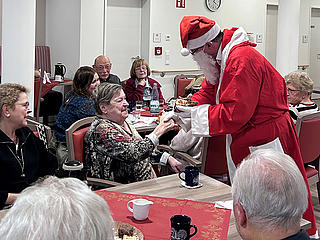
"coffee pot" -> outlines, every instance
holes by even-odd
[[[65,65],[61,64],[63,63],[58,62],[55,66],[55,76],[59,75],[63,79],[66,72],[66,68]]]

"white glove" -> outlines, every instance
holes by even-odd
[[[169,119],[173,119],[176,123],[177,122],[179,118],[173,110],[168,112],[163,111],[162,117],[165,122],[171,120]]]
[[[193,108],[189,107],[188,107],[176,105],[176,109],[180,111],[181,112],[175,112],[176,115],[182,118],[191,118],[191,109]]]
[[[188,111],[180,112],[176,112],[172,110],[173,111],[167,112],[166,112],[162,115],[163,119],[165,122],[170,120],[171,119],[172,119],[180,125],[186,132],[190,130],[191,126],[191,113],[189,108],[188,107]]]

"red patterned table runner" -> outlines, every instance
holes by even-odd
[[[54,81],[54,79],[50,79],[51,83],[47,83],[42,85],[41,97],[42,97],[46,94],[54,87],[57,85],[62,83],[62,82]],[[34,102],[36,107],[37,101],[38,103],[38,99],[40,84],[40,80],[35,80],[34,83]],[[71,80],[64,80],[63,82],[69,82],[73,80]]]
[[[146,240],[170,240],[170,217],[177,214],[182,214],[190,216],[192,220],[191,223],[196,225],[198,229],[198,233],[191,240],[205,240],[209,239],[218,240],[222,240],[227,239],[227,236],[231,212],[230,210],[215,208],[213,203],[208,203],[189,200],[184,199],[166,198],[132,194],[121,193],[104,190],[95,191],[108,202],[114,220],[128,223],[135,226],[142,231]],[[143,221],[137,221],[133,219],[132,214],[127,208],[127,202],[137,198],[142,198],[150,200],[154,203],[150,209],[149,218]]]

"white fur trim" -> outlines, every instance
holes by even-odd
[[[222,80],[225,67],[226,67],[226,62],[228,58],[230,50],[236,45],[249,40],[249,39],[246,32],[245,31],[242,27],[239,27],[234,33],[230,41],[225,47],[222,51],[221,56],[221,63],[220,76],[218,88],[216,94],[216,104],[219,104],[220,90]]]
[[[201,36],[195,39],[188,40],[187,47],[189,49],[195,49],[203,46],[208,42],[212,40],[218,35],[221,30],[221,29],[217,23],[210,29],[210,30]]]
[[[230,181],[232,186],[234,176],[236,171],[236,167],[234,163],[231,155],[231,151],[230,147],[232,142],[232,138],[231,134],[226,134],[226,153],[227,163],[229,175]]]
[[[181,51],[181,55],[183,56],[187,56],[191,53],[190,52],[187,48],[182,48]]]
[[[191,130],[193,135],[195,136],[204,137],[210,137],[209,132],[209,125],[208,112],[209,104],[205,104],[203,105],[202,105],[192,108],[191,113],[191,122],[192,126]]]

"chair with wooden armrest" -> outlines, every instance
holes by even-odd
[[[201,153],[199,159],[196,159],[185,152],[173,150],[169,146],[163,145],[156,147],[161,150],[164,150],[170,153],[174,158],[181,159],[185,161],[189,164],[195,166],[199,168],[201,172],[209,176],[215,177],[219,177],[227,175],[227,162],[225,152],[225,136],[216,136],[214,137],[204,137],[200,145]],[[207,146],[214,146],[214,149]]]
[[[189,85],[191,81],[197,77],[199,75],[190,75],[178,74],[180,75],[176,75],[174,79],[174,84],[175,88],[174,97],[177,98],[180,96],[183,97],[185,97],[185,88]]]
[[[320,202],[320,193],[319,170],[319,163],[320,149],[319,145],[320,127],[320,112],[310,114],[297,119],[296,126],[298,136],[300,145],[300,149],[302,157],[305,167],[307,177],[309,185],[317,184],[318,198]]]
[[[202,166],[202,162],[201,161],[194,158],[187,153],[173,150],[170,146],[166,145],[159,145],[158,147],[157,145],[157,150],[161,151],[165,151],[169,153],[172,156],[177,159],[180,159],[188,163],[188,165],[192,165],[198,167],[200,170]],[[168,166],[164,167],[165,166],[162,166],[161,171],[161,175],[168,175],[170,171],[169,172]]]
[[[87,125],[91,124],[94,119],[94,117],[87,117],[82,119],[81,119],[72,124],[67,130],[66,128],[66,140],[68,151],[68,159],[83,162],[84,154],[84,139],[85,135],[89,128]],[[90,185],[107,188],[110,187],[122,185],[123,184],[119,183],[113,181],[102,179],[88,177],[87,180],[89,185]]]

